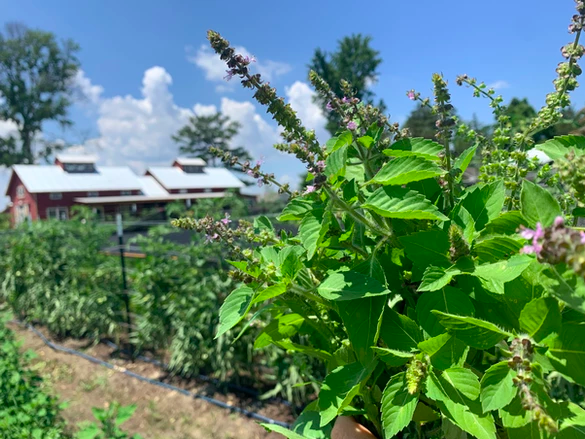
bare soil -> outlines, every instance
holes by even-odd
[[[25,348],[34,351],[39,355],[31,365],[44,379],[48,392],[57,396],[69,405],[63,410],[63,416],[74,429],[81,423],[93,420],[91,407],[104,407],[115,400],[123,405],[136,404],[137,409],[133,417],[122,426],[131,434],[139,433],[146,439],[276,439],[282,436],[266,432],[256,421],[245,416],[216,406],[200,399],[195,399],[182,394],[137,380],[120,372],[124,368],[146,377],[168,383],[191,392],[202,394],[283,422],[292,422],[293,418],[289,408],[281,404],[265,404],[244,396],[222,393],[208,383],[180,379],[170,376],[155,365],[141,361],[131,362],[116,356],[112,348],[101,344],[87,346],[87,342],[76,340],[60,340],[57,344],[81,351],[92,356],[116,365],[120,369],[112,370],[90,362],[80,357],[52,350],[38,337],[28,330],[16,325],[9,325]]]

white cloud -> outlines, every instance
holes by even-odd
[[[273,149],[273,144],[281,141],[279,128],[250,101],[239,101],[223,96],[217,106],[195,103],[190,109],[177,105],[171,92],[172,77],[164,68],[156,66],[145,71],[142,81],[141,97],[128,96],[103,97],[103,90],[98,94],[99,98],[92,101],[97,119],[98,136],[73,149],[97,154],[102,164],[117,165],[129,165],[139,172],[152,165],[169,165],[178,154],[178,147],[171,138],[193,115],[209,115],[219,111],[242,125],[231,147],[242,146],[248,150],[255,159],[265,157],[264,169],[286,179],[296,186],[299,174],[306,169],[296,158]],[[312,100],[314,93],[306,83],[298,81],[285,89],[287,99],[308,128],[315,129],[320,140],[325,141],[329,136],[324,128],[326,120],[321,110]],[[252,191],[261,190],[253,186]],[[88,79],[87,84],[94,87]]]
[[[17,130],[17,126],[13,121],[5,120],[0,120],[0,138],[6,138],[12,135],[16,135],[18,131]]]
[[[308,84],[297,80],[292,86],[285,88],[285,92],[289,102],[307,129],[315,129],[319,141],[324,142],[329,138],[329,134],[325,128],[327,122],[322,110],[313,100],[315,93]]]
[[[508,88],[511,86],[510,85],[507,81],[503,80],[500,80],[496,81],[494,83],[488,84],[488,88],[493,88],[494,90],[505,89],[503,88]]]
[[[187,48],[187,60],[200,68],[205,72],[205,79],[210,81],[224,83],[216,86],[216,91],[220,92],[226,92],[233,89],[232,83],[225,82],[227,66],[211,48],[206,45],[202,45],[195,53],[193,48]],[[250,66],[255,71],[261,74],[266,81],[270,81],[279,76],[286,74],[291,70],[291,66],[288,64],[271,60],[258,60]],[[236,53],[251,57],[252,55],[246,48],[241,47],[235,47]]]
[[[103,92],[103,87],[99,85],[93,85],[90,80],[85,74],[84,70],[78,70],[78,71],[74,79],[74,87],[77,94],[78,101],[82,102],[86,100],[93,104],[98,103],[100,99]]]
[[[197,116],[209,116],[214,114],[217,113],[217,107],[214,105],[205,105],[197,103],[193,108],[194,112]]]

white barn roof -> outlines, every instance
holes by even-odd
[[[215,188],[232,189],[242,188],[246,185],[231,172],[224,168],[204,168],[202,173],[187,173],[176,167],[152,167],[147,170],[166,190],[189,189],[203,189],[208,188],[213,189]]]
[[[16,165],[12,168],[30,193],[62,192],[103,191],[142,190],[142,184],[138,176],[129,167],[98,167],[94,173],[68,173],[58,166],[26,165]]]
[[[167,191],[151,176],[143,176],[138,178],[141,184],[142,189],[141,190],[144,196],[150,197],[161,196],[165,196],[169,195]]]
[[[190,158],[180,157],[175,160],[175,161],[182,166],[206,166],[207,164],[203,159],[199,158]]]
[[[97,162],[98,157],[94,155],[70,154],[58,154],[55,159],[62,163],[80,164],[84,164],[95,163]]]

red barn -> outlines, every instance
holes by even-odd
[[[199,198],[214,198],[223,197],[228,190],[238,190],[246,185],[228,170],[223,168],[208,168],[202,159],[176,159],[171,167],[162,167],[150,168],[144,176],[138,176],[128,167],[96,166],[97,157],[85,155],[58,155],[53,166],[29,165],[14,165],[6,193],[12,199],[9,207],[13,224],[17,225],[30,217],[32,220],[45,219],[67,220],[70,215],[70,208],[74,205],[79,204],[93,207],[95,211],[105,216],[119,212],[127,212],[136,214],[145,209],[163,207],[168,203],[177,200],[184,200],[188,204]]]

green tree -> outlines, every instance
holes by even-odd
[[[436,125],[437,117],[433,113],[431,109],[425,106],[419,106],[411,112],[404,125],[405,128],[408,128],[412,137],[422,137],[428,139],[435,139],[435,135],[437,131]]]
[[[334,93],[339,97],[344,97],[340,84],[341,79],[347,80],[352,86],[356,97],[368,103],[373,103],[374,93],[369,89],[376,80],[378,75],[378,68],[382,61],[377,50],[370,47],[371,37],[357,34],[339,40],[337,51],[330,53],[320,49],[316,49],[309,67],[322,77],[329,85]],[[327,111],[326,106],[327,102],[320,97],[316,97],[316,101],[321,105],[325,112],[328,121],[326,127],[333,135],[339,126],[339,116],[334,112]],[[379,101],[378,105],[381,109],[385,108],[383,101]]]
[[[212,115],[204,115],[191,117],[188,124],[181,128],[172,138],[179,146],[180,153],[189,155],[200,158],[215,167],[220,160],[208,150],[210,146],[226,151],[229,151],[240,159],[241,162],[252,159],[249,154],[243,147],[230,148],[230,144],[233,138],[238,134],[241,124],[235,121],[231,121],[229,117],[225,116],[218,112]],[[226,163],[227,166],[235,170],[240,170],[236,167],[233,167]]]
[[[436,125],[437,117],[433,113],[431,109],[425,106],[420,106],[412,111],[403,126],[409,129],[411,136],[416,137],[422,137],[428,139],[435,140],[435,136],[437,129]],[[467,139],[463,136],[455,134],[453,138],[452,148],[457,156],[466,149],[472,146],[472,142]],[[491,127],[482,125],[475,115],[474,115],[471,121],[465,122],[468,126],[476,131],[480,132],[489,138]]]
[[[38,156],[46,156],[60,145],[53,143],[44,143],[39,151],[34,152],[33,145],[35,135],[41,131],[45,121],[55,121],[63,127],[71,126],[71,122],[66,115],[70,102],[70,96],[73,89],[73,80],[79,68],[79,62],[75,55],[79,48],[77,44],[71,40],[58,42],[54,34],[45,31],[28,29],[22,24],[10,23],[5,26],[5,32],[0,34],[0,98],[0,119],[12,121],[16,124],[19,137],[0,141],[0,164],[10,165],[16,163],[33,163]]]
[[[542,142],[554,138],[554,137],[582,131],[581,127],[584,125],[583,117],[583,113],[575,111],[573,108],[567,108],[563,110],[563,118],[556,124],[536,133],[532,138],[537,142]],[[522,99],[517,98],[513,98],[508,105],[505,112],[510,118],[510,122],[514,128],[513,133],[524,131],[528,125],[537,114],[536,110],[530,104],[526,98]]]

